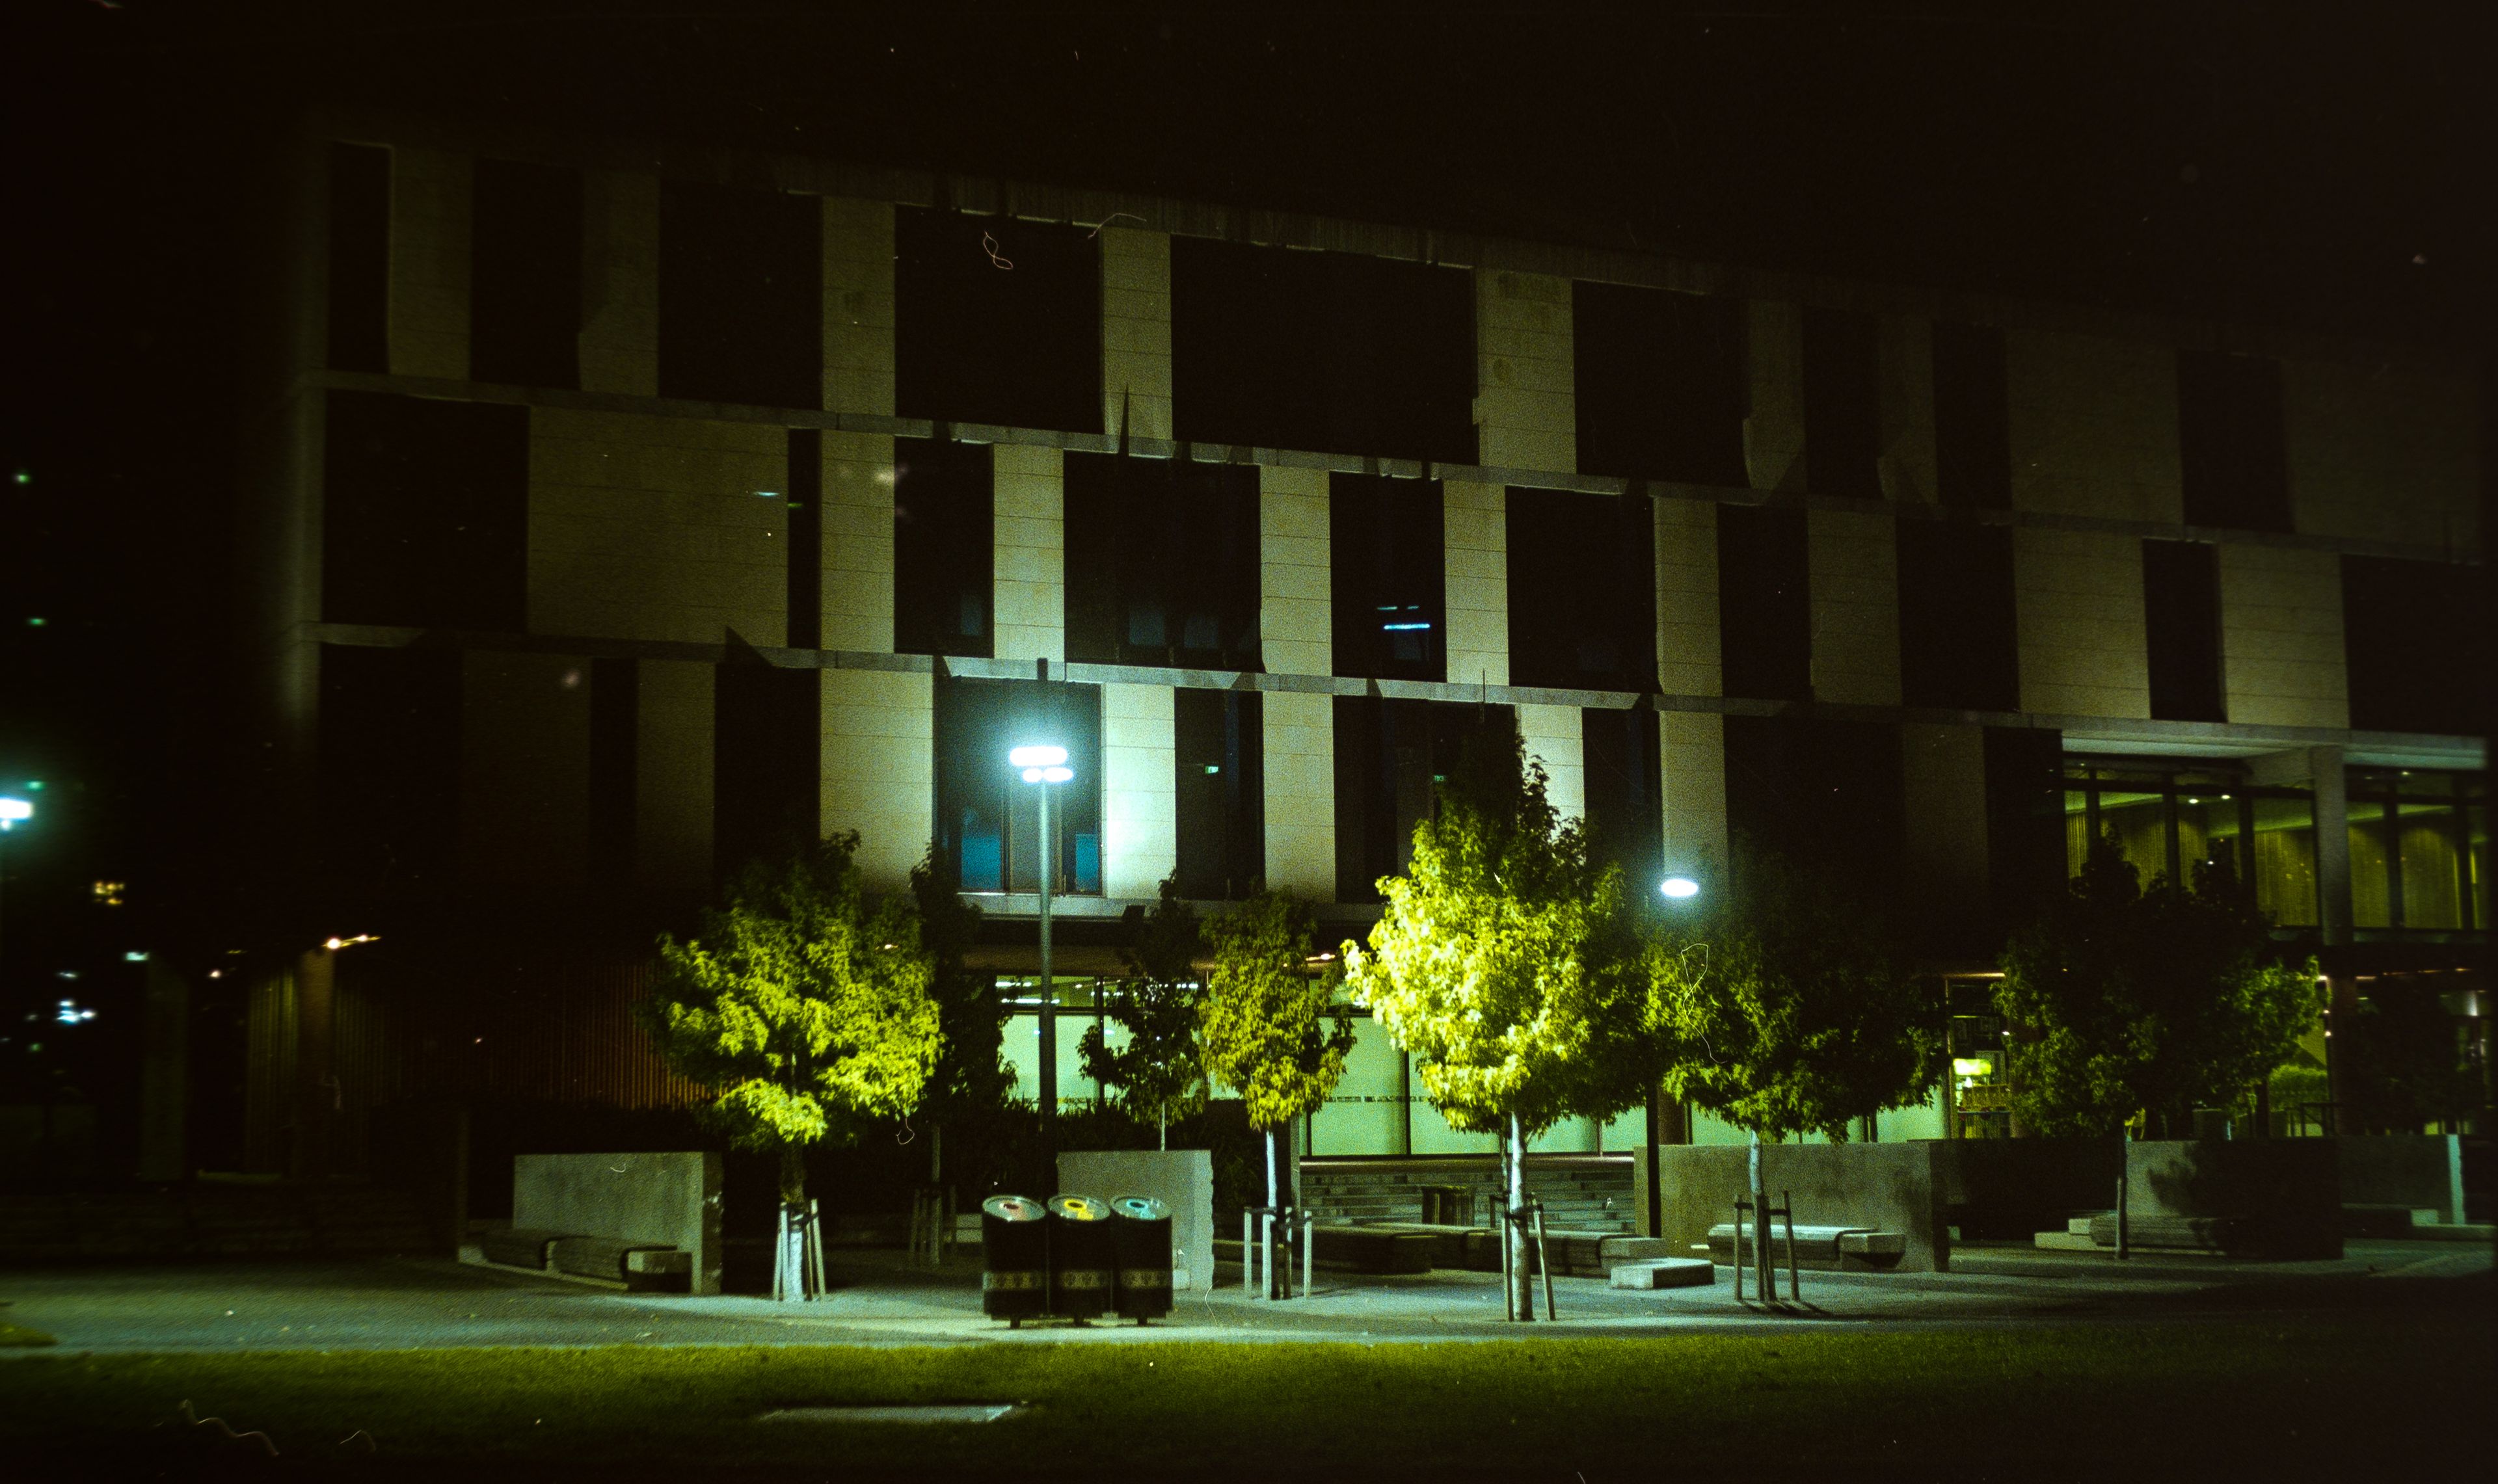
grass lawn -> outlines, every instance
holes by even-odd
[[[0,1347],[18,1347],[50,1345],[55,1342],[54,1337],[43,1332],[0,1321]]]
[[[1496,1476],[1521,1480],[1811,1477],[1837,1479],[2304,1478],[2399,1475],[2478,1456],[2493,1367],[2489,1333],[2478,1315],[2467,1321],[2057,1327],[1941,1333],[1830,1332],[1440,1344],[1185,1344],[870,1348],[508,1350],[151,1356],[27,1355],[0,1365],[0,1472],[16,1478],[280,1476],[890,1478],[1076,1468],[1123,1478]],[[1032,1410],[986,1426],[756,1425],[753,1415],[776,1405],[940,1402],[1024,1402]],[[269,1433],[280,1455],[173,1423],[183,1401],[238,1430]],[[338,1445],[361,1429],[375,1446]]]

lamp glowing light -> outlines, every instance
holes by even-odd
[[[1043,744],[1017,746],[1009,752],[1009,764],[1019,769],[1035,769],[1058,767],[1067,763],[1068,755],[1065,747]]]
[[[30,802],[15,797],[0,797],[0,831],[11,830],[16,823],[31,819],[34,811]]]
[[[1659,891],[1666,898],[1677,900],[1692,898],[1699,893],[1699,884],[1692,879],[1684,876],[1674,876],[1666,879],[1660,884]]]

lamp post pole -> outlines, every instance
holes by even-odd
[[[1039,966],[1041,1000],[1039,1019],[1041,1089],[1043,1150],[1054,1161],[1057,1084],[1054,980],[1052,970],[1051,904],[1052,900],[1052,833],[1050,823],[1050,784],[1039,782],[1040,871],[1038,905]]]
[[[31,819],[34,812],[32,803],[16,797],[0,797],[0,894],[5,892],[6,840],[17,823]],[[0,993],[5,993],[5,959],[0,957]],[[48,1102],[46,1113],[48,1119]],[[0,943],[0,948],[5,948],[5,943]]]

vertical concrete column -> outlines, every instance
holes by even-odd
[[[1152,899],[1176,865],[1176,809],[1174,689],[1166,685],[1111,683],[1104,685],[1102,728],[1105,893],[1111,898]]]
[[[1063,456],[1056,448],[1001,444],[994,449],[994,654],[1001,659],[1064,661],[1065,592]]]
[[[592,169],[584,176],[583,289],[582,327],[577,340],[582,390],[646,396],[657,395],[657,345],[659,189],[654,174]]]
[[[578,885],[588,868],[591,666],[586,659],[553,654],[471,651],[463,658],[459,825],[463,872],[472,880],[512,885]]]
[[[714,666],[698,662],[645,659],[637,665],[635,860],[637,877],[651,887],[677,891],[704,891],[712,882],[714,797]]]
[[[1712,889],[1723,885],[1728,852],[1723,718],[1715,712],[1662,711],[1658,715],[1660,743],[1663,865],[1666,875],[1684,874]]]
[[[1105,226],[1100,231],[1102,281],[1101,304],[1103,360],[1104,429],[1116,436],[1124,428],[1134,437],[1168,439],[1173,436],[1172,362],[1169,235],[1159,232]]]
[[[1744,424],[1745,456],[1751,489],[1785,489],[1802,488],[1804,477],[1804,430],[1802,378],[1802,313],[1797,305],[1780,301],[1755,300],[1746,302],[1749,409]]]
[[[1265,787],[1264,811],[1267,884],[1295,892],[1312,901],[1331,901],[1335,896],[1335,837],[1333,809],[1332,698],[1325,694],[1268,690],[1261,705]]]
[[[1548,800],[1562,819],[1585,819],[1585,760],[1582,712],[1577,707],[1522,704],[1516,708],[1517,719],[1527,756],[1542,763],[1548,774]]]
[[[1478,374],[1474,418],[1479,429],[1479,462],[1489,467],[1576,472],[1572,284],[1566,277],[1479,268],[1474,271]]]
[[[2350,725],[2338,553],[2224,543],[2218,549],[2226,716],[2232,723],[2344,729]]]
[[[820,693],[819,822],[825,836],[853,829],[862,838],[856,861],[870,889],[881,892],[905,888],[912,868],[926,854],[933,837],[933,677],[930,673],[835,669],[823,671]]]
[[[2146,717],[2150,715],[2146,627],[2140,541],[2134,536],[2023,526],[2012,531],[2020,697],[2024,710],[2045,714]]]
[[[823,575],[820,609],[821,647],[827,649],[883,653],[894,650],[895,453],[891,435],[826,430],[821,433],[820,491]]]
[[[1722,650],[1719,624],[1719,577],[1716,545],[1717,509],[1713,501],[1660,499],[1653,501],[1656,561],[1659,687],[1664,694],[1713,697],[1722,695]]]
[[[1506,489],[1502,486],[1461,481],[1444,483],[1444,538],[1447,678],[1450,683],[1509,684],[1507,563],[1506,558]]]
[[[822,407],[828,411],[891,417],[895,404],[895,331],[894,208],[891,203],[828,197],[821,204],[822,342],[825,360],[822,377]]]
[[[1322,676],[1331,674],[1331,587],[1329,474],[1324,470],[1261,466],[1261,653],[1266,673]]]
[[[293,1138],[288,1142],[286,1173],[297,1180],[330,1174],[332,1134],[335,1130],[339,1091],[334,1064],[336,1010],[335,976],[336,953],[324,947],[300,953],[296,961],[294,979]]]
[[[392,149],[391,212],[387,326],[389,365],[395,374],[464,380],[468,374],[472,161],[467,154],[400,144]]]
[[[1876,318],[1878,371],[1878,429],[1877,475],[1885,499],[1896,504],[1933,504],[1938,498],[1937,486],[1931,323],[1923,319],[1882,314]]]
[[[2326,946],[2348,945],[2354,937],[2352,872],[2344,750],[2337,745],[2306,749],[2306,774],[2312,785],[2321,934]]]
[[[1986,901],[1989,871],[1983,728],[1970,725],[1908,723],[1902,727],[1904,808],[1907,828],[1904,853],[1908,927],[1930,935],[1968,920],[1970,905]]]
[[[1815,699],[1833,703],[1894,706],[1901,703],[1896,533],[1893,518],[1887,511],[1865,512],[1815,510],[1808,511],[1809,584],[1811,615],[1810,678]]]

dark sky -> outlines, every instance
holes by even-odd
[[[2489,39],[2456,6],[2111,5],[1729,6],[1595,14],[1385,7],[1319,15],[1060,7],[986,13],[925,4],[864,12],[799,5],[214,5],[18,0],[0,26],[0,84],[10,101],[7,365],[0,459],[12,473],[0,553],[0,781],[31,768],[89,771],[115,800],[111,835],[141,850],[146,820],[200,819],[202,729],[166,718],[210,716],[228,605],[230,339],[237,327],[232,151],[294,99],[321,94],[629,133],[1565,239],[1936,286],[1976,288],[2467,347],[2488,268],[2486,139],[2467,130],[2466,106],[2488,89]]]

